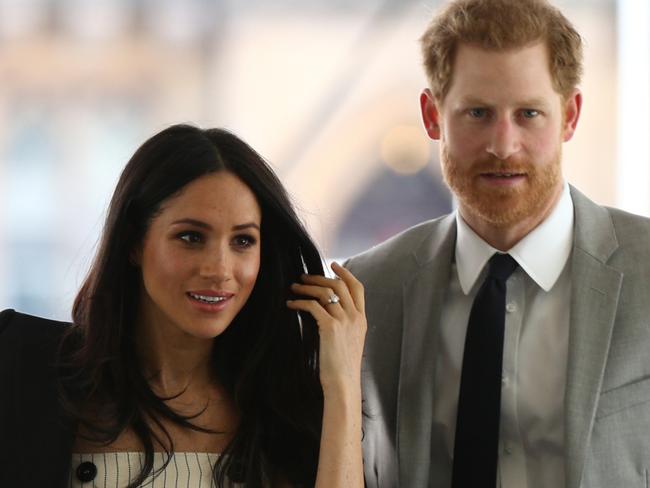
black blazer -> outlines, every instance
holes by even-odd
[[[58,400],[55,361],[57,348],[65,328],[71,324],[39,318],[19,313],[12,310],[0,311],[0,488],[63,488],[67,486],[71,461],[71,452],[74,439],[74,427],[62,413]]]

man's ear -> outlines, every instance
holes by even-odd
[[[440,115],[438,104],[429,88],[425,88],[420,95],[420,101],[421,115],[425,130],[429,137],[434,140],[440,140],[440,127],[439,123]]]
[[[562,130],[562,138],[563,142],[569,141],[574,135],[581,111],[582,103],[582,94],[579,89],[576,88],[570,97],[567,98],[563,103],[563,108],[564,124]]]

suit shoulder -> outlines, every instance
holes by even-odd
[[[640,231],[646,236],[650,231],[650,218],[625,211],[624,210],[612,207],[604,207],[609,213],[617,230],[625,230],[632,229],[631,235]],[[630,234],[630,232],[625,232],[625,234]]]
[[[0,312],[0,349],[7,350],[18,345],[31,345],[49,343],[53,341],[57,341],[71,324],[67,322],[56,321],[18,312],[12,309],[8,309]]]
[[[30,409],[41,401],[50,405],[55,395],[52,391],[56,374],[56,365],[59,347],[64,334],[70,324],[46,319],[9,310],[5,310],[0,315],[0,387],[4,393],[13,398],[19,399],[34,393],[35,403],[27,402],[22,406],[26,409]]]
[[[637,265],[647,263],[650,258],[650,218],[633,214],[616,208],[606,207],[611,217],[614,227],[619,246],[616,254],[625,254],[628,259],[633,256],[637,260],[643,260],[643,262],[636,262]]]
[[[407,264],[411,262],[414,253],[422,246],[424,242],[437,232],[442,223],[449,215],[423,222],[401,232],[381,243],[347,260],[345,265],[361,282],[368,282],[388,276],[397,276],[409,270]]]
[[[6,328],[7,329],[12,320],[16,313],[13,309],[7,309],[0,312],[0,337]]]

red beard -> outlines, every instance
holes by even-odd
[[[505,227],[542,214],[547,208],[554,197],[562,180],[561,169],[561,153],[560,149],[552,161],[536,164],[530,161],[505,161],[492,157],[467,165],[455,162],[443,142],[441,154],[441,161],[444,180],[463,206],[482,220],[494,226]],[[506,173],[524,175],[524,184],[498,186],[484,184],[483,176],[491,173]]]

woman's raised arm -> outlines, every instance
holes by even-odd
[[[288,308],[308,312],[314,317],[319,327],[320,343],[320,376],[324,397],[324,409],[318,469],[315,488],[360,488],[364,486],[361,442],[362,428],[361,389],[360,383],[361,361],[365,336],[367,327],[364,308],[364,290],[360,282],[346,269],[334,262],[332,269],[338,278],[334,279],[313,275],[303,275],[303,283],[292,285],[292,292],[309,298],[288,301]]]

